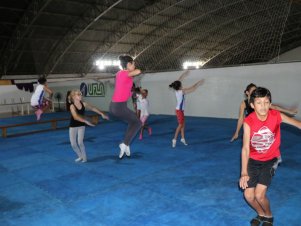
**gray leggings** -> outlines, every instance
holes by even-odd
[[[69,134],[71,145],[73,149],[78,156],[78,157],[84,159],[82,160],[86,160],[87,159],[85,149],[84,143],[83,143],[85,131],[85,126],[82,126],[78,127],[69,127]]]
[[[125,134],[123,143],[127,145],[129,145],[140,129],[141,127],[141,123],[136,114],[127,107],[127,102],[111,102],[110,105],[110,113],[120,119],[128,123],[128,126]]]

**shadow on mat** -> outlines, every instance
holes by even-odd
[[[7,197],[0,196],[0,211],[3,212],[7,212],[15,210],[20,209],[24,206],[25,206],[25,203],[17,202],[12,201],[6,198]]]
[[[132,153],[130,157],[127,157],[125,154],[124,157],[121,159],[119,159],[118,155],[112,155],[100,156],[95,158],[89,159],[89,162],[100,162],[110,160],[117,160],[115,161],[119,162],[125,159],[141,159],[143,156],[141,152],[134,152],[136,153]]]

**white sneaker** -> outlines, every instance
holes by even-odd
[[[126,146],[125,152],[126,156],[130,157],[131,152],[130,151],[130,146],[128,146],[130,145]]]
[[[177,140],[173,139],[172,142],[172,147],[175,148],[176,146],[176,144]]]
[[[80,158],[75,159],[75,162],[79,162],[82,161],[82,158],[78,157]]]
[[[123,156],[127,148],[127,146],[123,143],[122,142],[119,146],[120,150],[119,156],[120,160]]]
[[[182,137],[181,141],[183,144],[187,146],[189,144],[187,144],[185,139],[183,138]]]

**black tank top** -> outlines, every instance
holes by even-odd
[[[86,124],[77,120],[74,119],[71,113],[71,117],[69,127],[76,127],[85,126]],[[72,106],[72,104],[75,108],[77,114],[83,117],[85,114],[85,109],[84,105],[80,100],[80,102],[82,106],[82,108],[81,109],[77,109],[77,108],[73,103],[69,106]]]
[[[246,105],[245,110],[245,117],[249,116],[248,115],[254,111],[254,110],[250,105],[248,99],[246,99],[244,100],[245,104],[245,107]]]

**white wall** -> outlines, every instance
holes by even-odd
[[[0,113],[12,113],[12,106],[5,105],[1,105],[5,103],[12,103],[13,98],[15,103],[20,103],[20,98],[24,96],[24,102],[30,102],[31,97],[33,93],[27,92],[23,90],[19,90],[15,85],[2,85],[0,87]],[[54,92],[54,97],[56,93],[62,93],[62,98],[59,102],[65,102],[66,96],[68,90],[79,89],[82,82],[84,82],[88,84],[98,82],[94,80],[74,80],[76,81],[54,82],[49,82],[48,85]],[[110,101],[112,94],[114,85],[112,79],[107,79],[102,81],[105,85],[105,90],[106,94],[105,97],[84,97],[84,100],[98,107],[103,110],[108,110]],[[16,111],[17,107],[14,105],[14,111]],[[19,104],[18,108],[19,112],[21,108]],[[25,108],[27,112],[27,106],[24,106],[24,110]],[[58,101],[54,98],[54,101],[57,102]],[[63,108],[65,106],[60,106]],[[33,86],[36,87],[36,84]],[[57,103],[55,106],[57,107]],[[30,106],[30,110],[32,110],[31,108]]]
[[[0,113],[8,112],[12,112],[12,108],[14,108],[14,111],[18,110],[16,106],[6,105],[1,105],[2,104],[6,103],[8,104],[13,102],[18,103],[21,101],[20,98],[24,98],[24,102],[29,102],[31,97],[32,93],[24,91],[25,90],[20,90],[15,86],[17,85],[1,85],[0,88],[0,109]]]
[[[105,86],[105,96],[103,97],[85,97],[82,99],[87,102],[101,109],[101,110],[108,111],[110,102],[114,87],[114,83],[113,79],[107,79],[105,80],[101,80],[102,84],[103,82]],[[62,101],[65,101],[66,95],[68,90],[79,89],[80,89],[80,85],[83,81],[87,84],[98,82],[99,81],[91,80],[78,80],[76,81],[71,81],[56,83],[49,83],[49,87],[53,88],[54,93],[60,92],[63,96]]]
[[[272,94],[273,103],[286,107],[298,106],[298,113],[297,118],[301,118],[301,91],[300,87],[301,83],[301,61],[294,63],[288,63],[260,65],[236,67],[209,69],[191,70],[189,75],[183,82],[184,87],[190,86],[200,79],[205,78],[205,83],[194,92],[186,96],[186,105],[185,114],[191,116],[213,117],[224,118],[237,118],[238,114],[239,106],[244,97],[244,90],[247,85],[252,82],[259,86],[263,86],[269,88]],[[174,111],[176,102],[174,92],[168,87],[170,83],[178,78],[182,72],[172,72],[145,74],[141,80],[141,85],[149,90],[150,110],[152,114],[167,114],[174,115]],[[109,80],[101,80],[105,85],[106,93],[106,97],[84,97],[86,101],[106,111],[108,110],[114,86],[113,79]],[[19,90],[14,86],[0,86],[0,103],[3,103],[3,98],[7,99],[25,97],[25,101],[30,99],[31,93]],[[62,92],[64,102],[67,91],[73,89],[79,89],[81,81],[67,81],[69,82],[49,83],[49,85],[55,92]],[[83,82],[90,83],[95,82],[95,80],[87,80]],[[132,106],[130,100],[128,106]],[[4,109],[1,106],[0,111]]]
[[[192,116],[217,117],[220,118],[237,118],[238,114],[239,106],[244,97],[244,90],[249,83],[254,83],[259,86],[263,86],[271,90],[273,103],[286,107],[298,106],[299,111],[298,116],[300,116],[301,108],[300,100],[301,94],[301,76],[299,72],[301,71],[301,63],[284,63],[282,64],[275,64],[234,67],[211,69],[191,70],[189,78],[184,79],[183,86],[187,87],[193,84],[200,79],[205,78],[205,83],[194,92],[186,96],[186,105],[185,114]],[[170,83],[178,78],[182,72],[168,72],[160,73],[148,74],[142,78],[141,85],[149,90],[149,99],[151,106],[151,112],[154,114],[174,114],[174,111],[176,102],[174,94],[168,87]]]

